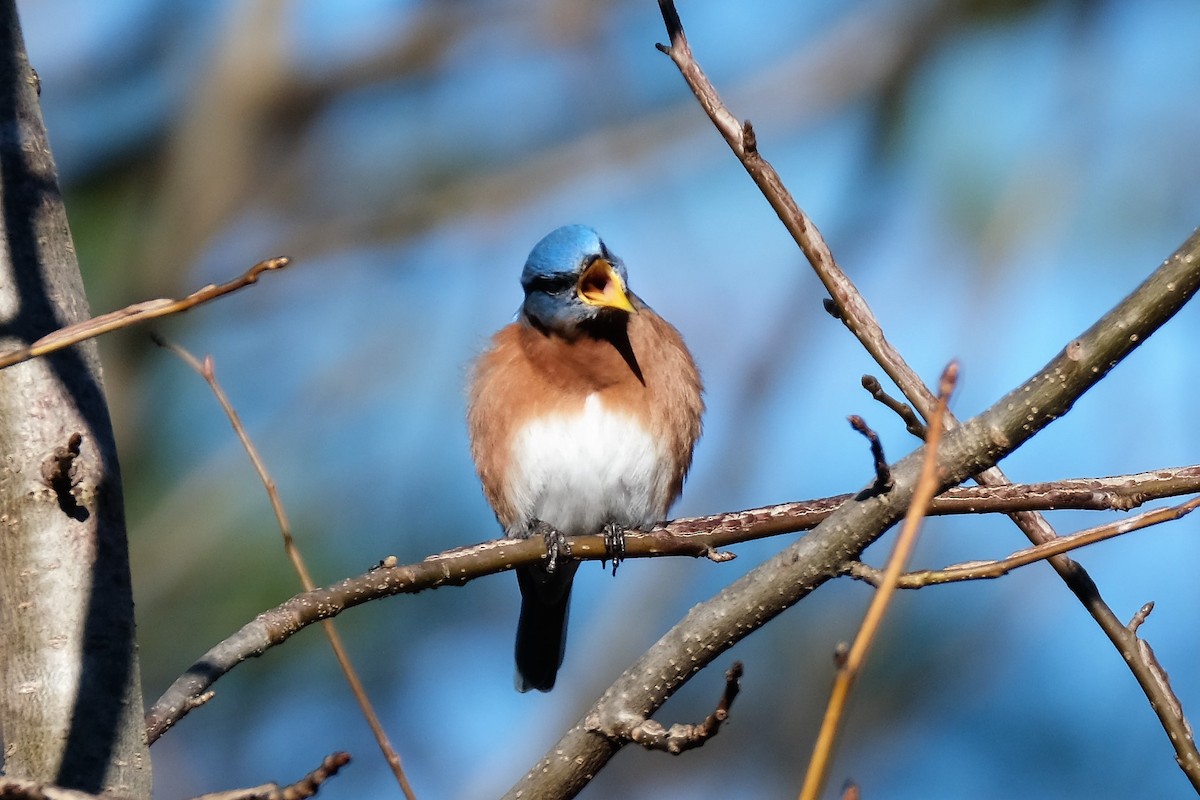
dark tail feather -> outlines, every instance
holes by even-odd
[[[516,571],[522,596],[522,602],[515,643],[516,676],[515,683],[518,691],[525,692],[531,689],[547,692],[553,688],[558,670],[564,660],[571,585],[578,563],[561,563],[555,573],[549,576],[542,567],[520,567]]]

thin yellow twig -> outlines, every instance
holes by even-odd
[[[183,298],[175,300],[164,298],[140,302],[54,331],[42,337],[28,346],[0,353],[0,369],[42,356],[106,333],[153,319],[186,311],[194,307],[257,282],[262,273],[285,268],[290,262],[289,257],[275,257],[259,262],[237,278],[219,285],[210,284]]]
[[[825,785],[844,717],[849,695],[882,623],[883,618],[897,588],[897,581],[915,546],[919,530],[929,504],[939,488],[937,453],[942,431],[941,419],[957,378],[958,366],[952,361],[942,374],[938,401],[929,425],[921,474],[899,535],[880,582],[853,643],[839,668],[800,794],[800,800],[817,800]]]
[[[276,485],[257,449],[248,435],[235,409],[217,380],[211,355],[205,357],[202,362],[181,346],[155,338],[155,342],[173,352],[206,381],[224,411],[266,491],[280,530],[285,550],[306,591],[313,591],[315,585],[292,535],[290,524]],[[333,621],[328,619],[321,621],[324,631],[336,658],[385,759],[392,770],[407,800],[415,800],[415,794],[403,769],[399,755],[391,744],[349,656]]]

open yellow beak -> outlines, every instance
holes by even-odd
[[[577,284],[577,292],[581,300],[589,305],[619,309],[631,313],[637,313],[630,301],[621,278],[610,262],[603,258],[595,258],[584,271]]]

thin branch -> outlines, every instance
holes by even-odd
[[[155,341],[158,345],[167,348],[205,380],[227,417],[266,491],[282,537],[284,548],[305,590],[312,591],[316,586],[292,535],[291,527],[276,484],[231,402],[216,378],[212,356],[206,356],[202,362],[181,346],[167,342],[156,336]],[[323,620],[322,626],[334,655],[383,755],[407,800],[415,800],[415,794],[403,769],[399,755],[392,745],[353,665],[341,637],[332,620]]]
[[[887,339],[865,300],[835,261],[825,241],[789,193],[774,169],[759,155],[749,122],[738,126],[693,57],[672,0],[658,0],[671,43],[657,47],[671,58],[705,111],[793,237],[831,296],[840,319],[922,415],[928,419],[937,399]],[[1067,374],[1094,383],[1173,315],[1195,293],[1200,272],[1200,238],[1195,233],[1135,294],[1142,302],[1124,302],[1063,351],[1058,373],[1042,375],[1046,382],[1066,379]],[[1115,646],[1142,688],[1176,751],[1176,759],[1195,789],[1200,791],[1200,752],[1189,732],[1191,728],[1162,691],[1155,664],[1140,657],[1138,643],[1100,595],[1098,588],[1086,571],[1064,554],[1048,561]],[[1037,545],[1055,538],[1055,531],[1039,513],[1021,512],[1010,516],[1031,542]],[[1080,360],[1089,360],[1084,340],[1108,339],[1105,344],[1114,354],[1112,361],[1096,365],[1092,376],[1080,376],[1071,367]],[[993,462],[972,476],[980,483],[999,486],[1011,483]],[[953,427],[959,424],[952,414],[946,414],[944,424]],[[1165,277],[1167,272],[1181,276],[1177,282]],[[1032,409],[1029,396],[1017,399]]]
[[[186,715],[219,678],[248,658],[259,656],[307,626],[367,601],[449,585],[463,585],[470,580],[539,561],[546,555],[541,540],[498,539],[433,555],[418,564],[400,565],[391,556],[377,569],[334,585],[299,595],[265,612],[204,654],[170,687],[146,714],[147,736],[151,743]],[[938,514],[1005,512],[1018,508],[1126,509],[1151,499],[1200,492],[1200,465],[1114,477],[1075,479],[1054,483],[1009,486],[998,489],[967,487],[953,488],[934,500],[929,511]],[[623,558],[678,556],[726,561],[733,556],[720,547],[814,528],[854,497],[841,496],[701,517],[678,519],[645,532],[627,531]],[[609,557],[602,535],[571,537],[572,558],[599,562]]]
[[[823,791],[840,734],[850,694],[880,628],[887,609],[897,589],[898,580],[914,549],[925,511],[940,485],[938,474],[938,451],[942,430],[941,420],[957,379],[958,367],[953,361],[944,371],[940,382],[939,399],[931,420],[920,475],[900,533],[857,635],[844,660],[840,662],[835,681],[800,794],[800,800],[817,800]]]
[[[239,277],[220,285],[208,285],[181,299],[173,300],[164,298],[141,302],[51,332],[28,346],[0,353],[0,369],[51,353],[103,334],[153,319],[182,312],[255,283],[264,272],[282,269],[291,262],[288,257],[276,257],[259,262]]]
[[[897,581],[898,588],[913,589],[945,583],[998,578],[1017,568],[1056,556],[1092,544],[1166,522],[1180,519],[1200,507],[1200,496],[1185,503],[1167,508],[1156,509],[1131,517],[1066,535],[1058,536],[1047,542],[1018,551],[1003,559],[960,563],[937,570],[922,570],[902,574]],[[877,586],[883,579],[883,573],[857,560],[847,565],[847,574]]]

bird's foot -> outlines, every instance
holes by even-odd
[[[546,547],[546,563],[545,570],[548,575],[553,575],[557,570],[561,562],[570,557],[570,545],[566,535],[541,520],[535,520],[531,528],[531,535],[541,535]]]
[[[617,569],[625,554],[625,527],[615,522],[606,523],[603,531],[606,559],[602,560],[602,568],[609,557],[612,561],[612,575],[616,575]]]

